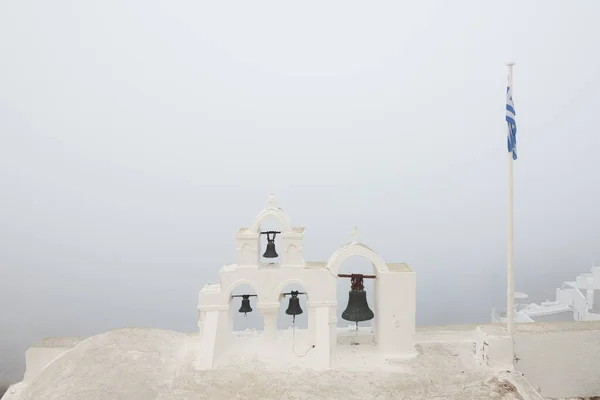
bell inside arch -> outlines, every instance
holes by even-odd
[[[248,313],[253,311],[250,305],[249,295],[242,295],[242,299],[241,306],[239,310],[239,313],[243,313],[246,317],[247,313]]]
[[[274,240],[269,240],[267,244],[265,252],[263,255],[264,258],[276,258],[278,257],[278,253],[277,253],[275,248],[275,244]]]
[[[358,322],[367,321],[373,319],[374,315],[373,311],[369,308],[367,300],[366,291],[362,290],[360,291],[354,290],[349,291],[349,296],[348,303],[346,308],[342,314],[342,318],[345,320],[358,323]]]
[[[367,300],[366,291],[364,290],[363,275],[359,274],[351,274],[351,289],[349,292],[349,297],[347,306],[342,314],[342,318],[345,320],[355,322],[358,330],[358,322],[367,321],[373,319],[374,315],[373,311],[369,308]]]
[[[297,291],[291,291],[291,297],[290,297],[287,310],[284,312],[288,315],[290,315],[294,316],[299,315],[303,313],[303,311],[300,306],[300,302],[298,296],[299,292]]]
[[[275,248],[275,238],[278,232],[276,231],[268,231],[266,232],[261,232],[261,234],[266,234],[267,238],[267,242],[266,249],[263,255],[264,258],[276,258],[279,256]]]

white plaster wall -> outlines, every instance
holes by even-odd
[[[215,360],[216,360],[226,351],[229,346],[231,339],[232,338],[230,334],[226,335],[221,334],[221,332],[231,331],[230,326],[231,319],[228,310],[219,310],[218,313],[218,323],[217,332],[219,332],[216,337],[215,344],[213,365]]]
[[[331,305],[329,309],[329,315],[330,343],[330,347],[332,350],[335,346],[337,342],[337,302],[335,305]]]
[[[587,309],[587,300],[580,290],[575,289],[573,293],[573,301],[574,299],[573,305],[575,313],[574,315],[576,320],[580,321],[586,319]]]
[[[504,325],[498,324],[492,325],[482,325],[477,328],[476,347],[476,358],[481,366],[497,371],[514,371],[513,360],[513,339],[508,333]]]
[[[62,337],[60,338],[47,338],[27,349],[25,354],[26,364],[26,369],[23,381],[28,382],[32,380],[37,374],[58,357],[84,340],[84,337]]]
[[[27,382],[32,381],[34,377],[55,359],[69,349],[68,347],[53,347],[49,348],[39,347],[31,347],[25,352],[26,364],[26,369],[23,380]]]
[[[220,284],[206,285],[200,293],[198,307],[201,317],[200,329],[203,355],[199,358],[206,360],[198,363],[201,369],[210,368],[228,345],[226,339],[231,337],[230,317],[216,313],[209,323],[209,314],[214,311],[230,310],[230,296],[237,293],[236,288],[243,284],[250,285],[257,296],[257,307],[265,319],[265,341],[274,341],[278,335],[276,329],[276,317],[267,319],[263,311],[268,309],[279,310],[280,301],[286,301],[279,295],[290,284],[299,284],[308,295],[308,322],[309,336],[314,344],[319,343],[315,350],[316,368],[324,368],[324,358],[330,359],[330,350],[337,342],[335,328],[337,272],[345,260],[354,256],[363,256],[374,264],[377,277],[375,284],[375,335],[379,350],[388,358],[403,358],[415,355],[414,342],[416,299],[416,274],[405,264],[387,264],[369,248],[359,243],[352,243],[337,250],[327,263],[316,263],[304,264],[302,268],[281,266],[239,265],[227,265],[220,270]],[[317,309],[326,309],[317,314]]]
[[[590,273],[586,273],[580,275],[576,277],[576,286],[581,290],[586,290],[588,287],[589,282],[588,278],[593,275]]]
[[[316,341],[315,346],[317,350],[313,356],[313,368],[317,370],[324,370],[330,368],[331,356],[329,319],[329,307],[325,306],[315,308],[316,320],[315,335]]]
[[[448,324],[450,325],[427,326],[421,326],[416,328],[415,338],[415,342],[420,343],[433,343],[471,342],[475,343],[479,337],[479,324]]]
[[[331,351],[337,342],[336,337],[337,275],[340,268],[347,259],[357,256],[365,258],[373,264],[376,277],[375,302],[375,336],[378,347],[386,357],[404,357],[415,354],[414,343],[416,299],[416,274],[405,264],[388,264],[370,248],[358,242],[355,229],[355,241],[339,248],[333,253],[327,263],[304,263],[304,228],[293,228],[289,217],[275,203],[274,197],[270,195],[269,204],[255,219],[250,228],[239,229],[236,236],[237,264],[223,266],[220,271],[220,283],[207,285],[200,291],[198,306],[201,347],[198,365],[200,369],[211,368],[216,360],[227,348],[231,335],[230,300],[232,294],[243,294],[235,292],[237,287],[244,284],[251,287],[257,298],[257,307],[264,319],[264,337],[266,342],[274,342],[277,338],[277,312],[283,299],[281,293],[290,284],[300,285],[307,294],[308,306],[308,337],[316,347],[313,355],[317,369],[329,368]],[[280,225],[279,263],[263,264],[260,259],[260,240],[261,222],[270,217],[277,219]]]
[[[212,369],[215,356],[219,353],[215,349],[217,345],[217,338],[219,331],[219,310],[217,310],[203,312],[202,330],[200,333],[200,344],[198,357],[196,367],[200,370]]]
[[[553,322],[551,323],[517,324],[515,328],[515,369],[523,373],[526,379],[537,389],[541,389],[542,395],[555,398],[566,397],[600,396],[600,322]]]
[[[336,301],[335,292],[330,293],[329,286],[337,279],[324,268],[286,268],[277,266],[273,267],[263,267],[255,265],[253,266],[233,266],[222,269],[220,273],[221,286],[222,290],[210,299],[200,299],[200,305],[221,304],[228,304],[231,295],[237,287],[243,284],[248,284],[255,290],[258,297],[257,302],[264,304],[278,304],[280,300],[280,293],[290,284],[299,284],[308,294],[308,300],[313,302],[326,301]]]
[[[375,295],[377,307],[377,322],[375,327],[378,346],[386,357],[407,357],[415,354],[414,344],[416,299],[416,274],[412,272],[397,273],[393,272],[384,272],[379,275],[376,281]]]

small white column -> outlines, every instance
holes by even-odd
[[[335,307],[330,307],[329,310],[329,320],[330,342],[330,351],[333,351],[337,344],[337,308]]]
[[[267,342],[272,342],[276,341],[277,337],[277,321],[279,309],[278,303],[276,306],[267,306],[259,307],[259,310],[264,319],[264,337]]]
[[[227,318],[229,314],[227,306],[216,306],[200,311],[204,317],[201,324],[199,355],[196,365],[197,368],[203,370],[212,368],[216,359],[228,348],[230,337],[226,331],[228,326],[227,322]]]
[[[326,305],[324,306],[319,306],[315,308],[316,314],[316,328],[315,332],[316,336],[315,354],[314,361],[314,368],[317,370],[325,370],[330,368],[331,351],[330,342],[330,307]]]
[[[202,337],[203,329],[203,324],[204,318],[205,318],[203,314],[205,314],[200,310],[198,310],[198,315],[197,326],[199,330],[200,336],[201,337]]]
[[[328,307],[328,317],[327,322],[330,341],[329,347],[332,349],[337,341],[337,301],[321,301],[313,302],[309,301],[307,304],[308,310],[308,335],[310,343],[317,343],[319,339],[316,337],[318,336],[319,318],[318,309],[321,307]]]

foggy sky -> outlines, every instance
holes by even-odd
[[[515,61],[514,86],[519,158],[515,164],[515,252],[516,290],[528,293],[533,301],[553,299],[555,287],[600,262],[600,169],[598,162],[600,112],[599,2],[595,1],[481,1],[321,2],[66,1],[41,2],[8,0],[0,2],[0,370],[14,364],[13,379],[18,378],[27,346],[45,337],[87,335],[124,326],[148,326],[185,331],[196,331],[197,295],[203,284],[218,281],[218,268],[234,261],[234,233],[250,225],[273,191],[295,226],[305,226],[305,258],[310,261],[326,260],[337,247],[349,241],[353,225],[360,227],[360,239],[389,262],[407,262],[417,273],[417,321],[419,325],[489,321],[491,307],[505,305],[507,176],[505,108],[506,61]],[[365,268],[365,260],[351,260],[344,269]]]

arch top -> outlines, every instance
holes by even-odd
[[[247,285],[251,287],[254,291],[255,293],[253,294],[259,295],[258,286],[253,282],[249,279],[244,278],[240,278],[235,281],[228,286],[223,293],[226,297],[224,298],[231,301],[231,295],[234,294],[233,292],[238,286],[243,285]]]
[[[365,258],[373,263],[378,272],[388,272],[389,268],[387,264],[377,253],[367,246],[358,242],[352,242],[337,249],[328,260],[326,268],[329,269],[332,274],[337,275],[342,264],[348,259],[354,256],[359,256]]]
[[[260,228],[261,224],[266,218],[270,217],[274,217],[278,220],[281,225],[281,229],[282,233],[291,233],[292,229],[291,220],[288,215],[284,213],[283,209],[277,206],[274,194],[270,194],[267,207],[260,212],[254,220],[252,226],[248,231],[255,233],[259,233]]]
[[[290,278],[285,280],[284,280],[278,285],[277,289],[273,294],[273,298],[280,302],[282,301],[281,294],[284,289],[289,285],[294,284],[301,286],[306,293],[307,299],[309,299],[311,294],[309,290],[308,286],[304,280],[296,278]]]

